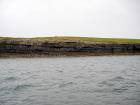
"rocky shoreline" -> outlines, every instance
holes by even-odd
[[[119,43],[97,43],[79,42],[70,41],[64,42],[38,42],[27,42],[9,41],[1,41],[0,44],[0,57],[17,56],[33,57],[36,56],[73,56],[99,55],[126,55],[130,54],[131,55],[140,54],[140,44],[138,43],[133,44],[123,43],[117,44]]]

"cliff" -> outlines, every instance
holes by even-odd
[[[49,40],[47,38],[43,40],[41,40],[42,38],[29,39],[15,38],[1,38],[0,41],[0,56],[2,56],[5,54],[21,54],[28,55],[28,54],[32,55],[36,54],[45,55],[95,55],[114,54],[140,54],[140,40],[136,40],[133,42],[134,40],[127,40],[127,41],[123,39],[125,41],[121,41],[121,39],[119,43],[119,38],[116,42],[116,39],[114,39],[115,41],[109,39],[109,41],[93,41],[91,39],[85,40],[77,40],[77,36],[75,40],[74,37],[72,37],[73,39],[70,40],[69,36],[67,39],[59,40],[60,37],[52,39],[54,40]],[[53,39],[57,39],[57,40],[55,40]],[[95,38],[93,39],[95,40]]]

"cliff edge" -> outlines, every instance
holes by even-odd
[[[103,38],[97,38],[79,37],[54,37],[36,38],[17,38],[1,37],[0,40],[0,56],[3,57],[1,56],[22,55],[27,55],[31,56],[38,55],[97,55],[116,54],[140,54],[140,39],[121,39]]]

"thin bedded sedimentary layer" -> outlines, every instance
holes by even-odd
[[[140,44],[117,44],[99,43],[95,43],[77,42],[42,42],[38,43],[34,42],[30,43],[32,42],[27,43],[29,42],[23,43],[25,42],[17,42],[11,41],[9,42],[0,42],[0,53],[22,53],[26,54],[31,53],[29,54],[36,53],[49,54],[54,53],[58,53],[60,54],[74,52],[88,52],[97,54],[104,53],[136,53],[140,53]]]

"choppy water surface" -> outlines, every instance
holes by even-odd
[[[92,56],[94,57],[71,57],[49,58],[18,58],[0,59],[0,105],[140,105],[140,56],[96,56],[98,57]]]

